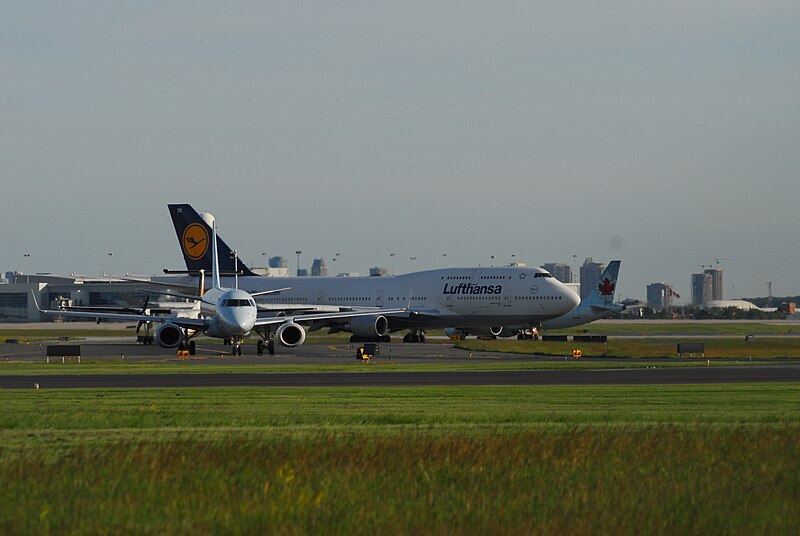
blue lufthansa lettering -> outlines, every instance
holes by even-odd
[[[474,285],[470,283],[463,283],[453,286],[446,282],[442,294],[459,295],[493,295],[502,293],[502,285]]]

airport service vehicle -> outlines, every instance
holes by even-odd
[[[361,317],[367,317],[366,323],[375,322],[376,312],[369,310],[261,317],[257,316],[256,296],[288,291],[287,287],[266,289],[252,294],[237,288],[222,287],[219,268],[219,258],[216,246],[216,224],[209,214],[209,222],[211,227],[212,287],[205,291],[201,290],[198,296],[162,293],[178,297],[196,300],[200,304],[198,317],[190,318],[175,315],[163,316],[109,312],[65,310],[44,310],[36,306],[42,314],[52,315],[113,320],[131,321],[161,324],[155,329],[154,340],[163,348],[187,348],[193,355],[195,348],[193,337],[201,333],[211,337],[224,339],[232,343],[234,355],[241,355],[241,345],[244,338],[254,331],[263,337],[258,342],[257,353],[262,354],[266,346],[270,354],[274,353],[274,340],[287,347],[297,347],[305,341],[305,330],[299,322],[316,322],[331,319],[340,319],[358,323]],[[386,309],[385,313],[389,314],[406,312],[403,307]]]
[[[343,317],[328,317],[305,321],[311,331],[326,328],[331,332],[351,332],[354,341],[384,341],[390,332],[410,330],[403,341],[412,342],[424,340],[424,330],[443,328],[453,328],[472,335],[509,336],[567,314],[579,305],[579,298],[572,290],[541,268],[513,266],[509,267],[472,267],[436,269],[405,274],[375,277],[267,277],[255,275],[217,235],[214,243],[219,251],[223,273],[238,273],[238,287],[256,293],[269,288],[290,287],[258,298],[258,307],[261,314],[288,315],[299,312],[345,311],[349,308],[375,308],[380,311],[373,316]],[[198,214],[189,204],[169,204],[169,209],[188,271],[193,274],[209,268],[212,259],[209,245],[211,230],[208,216]],[[404,311],[392,314],[381,309],[403,307]]]

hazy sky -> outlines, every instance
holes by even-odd
[[[307,267],[313,257],[326,257],[329,269],[364,272],[372,265],[391,266],[398,272],[450,265],[500,264],[515,259],[529,264],[622,258],[621,296],[645,298],[646,283],[664,280],[689,299],[691,273],[724,258],[726,297],[767,295],[766,281],[772,281],[774,295],[800,294],[800,240],[797,233],[800,193],[800,5],[797,1],[519,2],[218,2],[5,2],[0,17],[0,237],[0,269],[63,272],[154,272],[183,265],[165,204],[185,201],[216,215],[222,236],[251,264],[262,264],[262,253],[286,256],[294,270],[296,249]]]

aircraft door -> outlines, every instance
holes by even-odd
[[[321,290],[317,292],[317,304],[324,305],[322,304],[325,304],[324,298],[325,300],[325,291]]]
[[[384,305],[384,291],[381,290],[376,292],[376,307],[383,307]]]
[[[506,307],[510,307],[512,302],[511,297],[511,290],[505,290],[503,296],[503,306]]]

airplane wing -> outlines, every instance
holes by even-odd
[[[257,318],[255,325],[260,326],[279,324],[289,321],[300,322],[311,322],[325,320],[330,320],[379,315],[386,316],[394,315],[409,312],[404,308],[389,309],[385,308],[377,308],[373,310],[346,311],[326,313],[313,313],[288,316],[281,316]]]
[[[188,318],[173,316],[160,316],[144,314],[132,314],[109,312],[75,311],[65,310],[47,310],[40,308],[35,296],[32,292],[35,305],[38,311],[43,314],[57,316],[92,319],[99,319],[122,321],[126,321],[159,322],[157,323],[169,322],[183,328],[200,329],[205,328],[205,320],[198,318]]]

